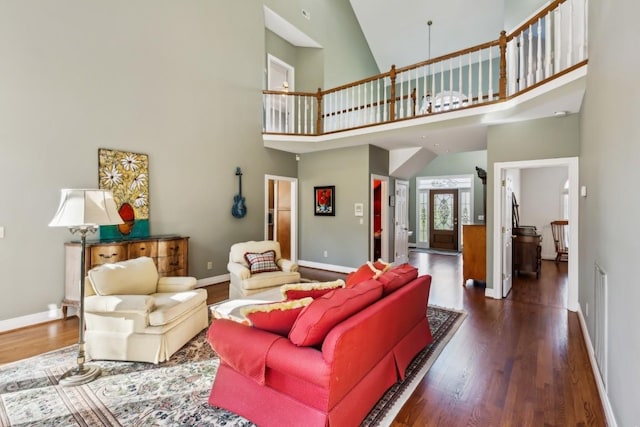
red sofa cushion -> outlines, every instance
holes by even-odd
[[[291,329],[301,311],[314,300],[311,298],[303,298],[303,299],[281,302],[249,305],[241,308],[240,313],[248,319],[253,327],[272,332],[286,337]]]
[[[331,329],[336,325],[360,310],[381,298],[383,289],[379,282],[371,280],[353,287],[335,290],[316,299],[303,310],[296,320],[289,334],[290,341],[298,346],[319,346]]]
[[[376,279],[383,284],[383,295],[388,295],[418,277],[418,269],[406,263],[395,267],[385,272]]]
[[[285,300],[294,300],[309,297],[315,299],[325,294],[338,288],[344,288],[345,284],[344,280],[339,279],[334,281],[291,284],[281,286],[280,290]]]
[[[346,287],[351,287],[357,284],[373,278],[374,279],[378,278],[381,274],[388,270],[391,264],[385,262],[381,260],[373,262],[368,262],[359,267],[357,270],[347,275],[346,280]]]

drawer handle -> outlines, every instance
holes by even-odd
[[[117,253],[112,253],[111,255],[101,254],[98,255],[102,258],[104,258],[109,259],[113,257],[117,256]]]

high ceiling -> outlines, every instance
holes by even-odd
[[[414,64],[428,59],[429,38],[427,21],[431,20],[431,58],[433,58],[459,50],[497,39],[504,26],[504,0],[396,0],[392,2],[387,0],[349,0],[380,71],[387,72],[393,64],[399,67]]]

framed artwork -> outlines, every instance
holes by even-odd
[[[149,172],[148,155],[144,154],[100,148],[98,152],[99,174],[99,188],[112,191],[120,215],[125,224],[118,225],[100,226],[100,239],[116,239],[149,237]]]
[[[335,186],[315,186],[314,189],[314,201],[315,207],[314,212],[316,216],[335,216]]]

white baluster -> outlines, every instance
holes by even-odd
[[[554,55],[554,74],[559,72],[563,69],[561,61],[562,51],[562,14],[559,7],[554,12],[554,30],[555,39],[554,37],[555,44]]]
[[[582,32],[581,43],[580,56],[579,60],[581,61],[586,59],[588,56],[588,0],[583,0],[582,7]]]
[[[467,55],[468,59],[468,84],[467,93],[469,106],[473,104],[473,90],[472,86],[473,78],[473,68],[472,55],[470,51]]]
[[[458,77],[459,75],[458,82],[458,89],[460,97],[458,107],[461,107],[463,103],[463,98],[464,98],[462,86],[462,56],[458,56]]]
[[[397,117],[399,118],[403,118],[404,116],[403,92],[403,83],[404,83],[403,79],[404,73],[400,73],[399,75],[400,79],[400,87],[399,108],[399,112],[397,113]]]
[[[440,61],[440,72],[439,89],[439,93],[440,111],[442,111],[444,106],[444,98],[443,100],[444,92],[444,61]],[[434,91],[434,98],[436,94]]]
[[[380,83],[381,79],[377,79],[377,118],[376,122],[381,122],[382,114],[381,106],[380,91]]]
[[[517,37],[515,37],[508,43],[506,52],[507,58],[507,64],[508,68],[507,73],[508,95],[514,95],[518,90],[518,82],[517,67],[518,63],[517,50]]]
[[[528,33],[527,68],[527,86],[531,86],[535,83],[534,79],[533,56],[533,27],[531,24],[528,29]]]
[[[411,116],[413,111],[411,103],[412,103],[411,95],[412,91],[412,85],[413,81],[411,77],[411,70],[407,70],[407,80],[408,78],[407,85],[407,90],[406,111],[405,109],[406,113],[407,116]]]
[[[544,20],[545,24],[545,63],[545,78],[549,78],[553,74],[552,49],[553,34],[552,33],[552,21],[553,11],[545,16]]]
[[[478,72],[478,100],[479,104],[484,102],[483,92],[482,67],[482,50],[478,50],[478,63],[479,67]]]
[[[452,101],[453,87],[453,60],[451,57],[449,60],[449,82],[448,99],[449,97],[448,105],[448,109],[452,109],[452,104],[451,99]]]
[[[536,82],[541,82],[544,78],[543,74],[542,55],[542,18],[539,18],[537,24],[537,45],[536,68]]]
[[[521,33],[518,40],[519,40],[518,50],[519,62],[518,88],[518,92],[526,88],[525,73],[524,75],[525,69],[525,65],[524,42],[524,33]]]
[[[564,4],[566,9],[568,9],[568,25],[567,32],[568,38],[567,45],[568,49],[567,54],[567,67],[574,65],[573,58],[573,40],[574,24],[573,26],[574,21],[573,16],[573,1],[569,1]]]
[[[488,101],[492,101],[494,96],[493,83],[493,59],[491,49],[491,47],[489,47],[488,52],[488,63],[489,67],[488,72]]]

